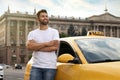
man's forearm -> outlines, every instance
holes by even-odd
[[[26,44],[27,49],[31,50],[36,51],[47,46],[47,42],[45,43],[36,43],[35,41],[31,40],[32,41],[28,41]]]
[[[49,42],[39,43],[38,43],[33,40],[30,40],[26,43],[27,49],[34,51],[53,51],[57,50],[59,43],[59,41],[57,40],[53,40]]]
[[[55,51],[59,48],[55,46],[50,46],[52,47],[45,47],[38,50],[39,51],[48,52]]]

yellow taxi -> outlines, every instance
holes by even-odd
[[[61,38],[60,41],[60,45],[59,49],[56,54],[57,54],[57,71],[56,75],[55,80],[120,80],[120,38],[111,37],[99,36],[93,36],[87,35],[89,36],[83,36],[71,37]],[[24,80],[29,80],[30,71],[32,63],[32,60],[30,60],[26,67],[25,75],[24,76]]]

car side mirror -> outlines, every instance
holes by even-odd
[[[80,63],[79,58],[75,57],[77,58],[72,59],[74,60],[70,60],[67,62],[72,63],[79,64]]]
[[[58,62],[67,63],[69,61],[74,59],[75,58],[71,55],[67,53],[65,54],[63,54],[59,56],[57,60]]]

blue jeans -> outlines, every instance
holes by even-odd
[[[56,72],[56,69],[52,69],[44,68],[37,68],[32,66],[30,74],[30,80],[54,80]]]

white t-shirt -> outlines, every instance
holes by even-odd
[[[49,52],[35,51],[33,51],[32,58],[32,66],[38,67],[41,68],[51,68],[55,69],[56,67],[56,63],[57,59],[56,61],[57,58],[55,52],[56,51]],[[59,35],[58,31],[52,28],[48,27],[48,29],[44,30],[36,29],[30,32],[29,32],[28,36],[28,40],[32,40],[32,39],[39,43],[46,42],[53,40],[59,40]]]

